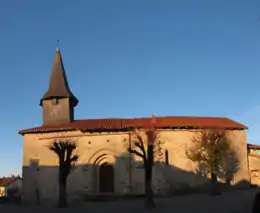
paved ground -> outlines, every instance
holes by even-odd
[[[231,192],[224,195],[214,197],[206,195],[193,195],[176,197],[170,198],[156,199],[157,208],[152,210],[151,212],[180,213],[192,213],[196,212],[203,213],[251,213],[252,204],[254,199],[255,193],[260,189],[252,189],[254,190]],[[92,213],[102,213],[119,212],[128,213],[147,212],[144,207],[142,199],[138,200],[124,201],[117,202],[95,203],[86,203],[80,206],[71,207],[68,209],[58,209],[39,207],[30,207],[21,205],[17,206],[11,205],[0,205],[0,212],[11,213],[44,213],[51,212],[55,213],[64,212],[83,213],[87,212]]]

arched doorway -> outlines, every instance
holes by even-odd
[[[99,191],[102,193],[110,193],[114,192],[114,169],[113,165],[112,165],[108,163],[103,163],[99,168]]]

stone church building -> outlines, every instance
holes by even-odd
[[[48,90],[39,101],[42,108],[42,126],[22,130],[18,132],[24,137],[23,149],[23,201],[28,202],[35,202],[40,199],[40,203],[56,201],[58,193],[58,157],[48,149],[48,145],[56,140],[73,140],[77,145],[77,152],[79,159],[68,178],[67,187],[69,200],[80,199],[86,195],[104,194],[105,193],[117,195],[124,194],[142,194],[144,190],[144,174],[141,160],[128,154],[127,149],[131,144],[131,131],[135,128],[142,127],[150,122],[150,118],[120,118],[86,119],[79,120],[74,118],[74,110],[79,101],[70,89],[64,68],[60,50],[56,49],[55,57]],[[247,140],[245,130],[246,126],[228,118],[220,117],[197,117],[167,116],[156,118],[156,125],[160,132],[159,139],[161,141],[160,154],[154,167],[154,177],[153,182],[154,192],[158,194],[166,194],[182,186],[196,187],[203,184],[207,179],[200,174],[198,166],[186,157],[185,150],[191,143],[191,138],[198,130],[208,128],[219,128],[226,129],[239,158],[239,168],[232,180],[233,184],[243,181],[250,181],[247,157]]]

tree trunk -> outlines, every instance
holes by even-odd
[[[226,181],[225,186],[226,184],[226,186],[225,190],[227,190],[231,189],[232,185],[231,184],[231,178],[227,178]]]
[[[211,171],[211,191],[212,195],[216,195],[219,194],[218,188],[217,175],[215,172]]]
[[[149,208],[154,208],[155,206],[155,204],[153,200],[153,193],[152,186],[151,169],[149,169],[147,168],[145,172],[145,205]]]
[[[259,213],[260,211],[260,192],[258,192],[255,197],[254,203],[253,204],[252,213]]]
[[[68,206],[67,199],[66,183],[67,177],[62,177],[62,174],[61,177],[59,179],[59,198],[58,207],[61,208],[66,208]]]
[[[145,205],[149,208],[155,208],[155,204],[153,198],[152,181],[152,177],[153,159],[153,145],[148,145],[147,160],[145,167]]]
[[[39,189],[37,186],[36,191],[36,205],[39,206],[40,204],[40,196]]]

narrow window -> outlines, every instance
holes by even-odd
[[[165,151],[165,164],[168,165],[169,165],[169,154],[167,148]]]

